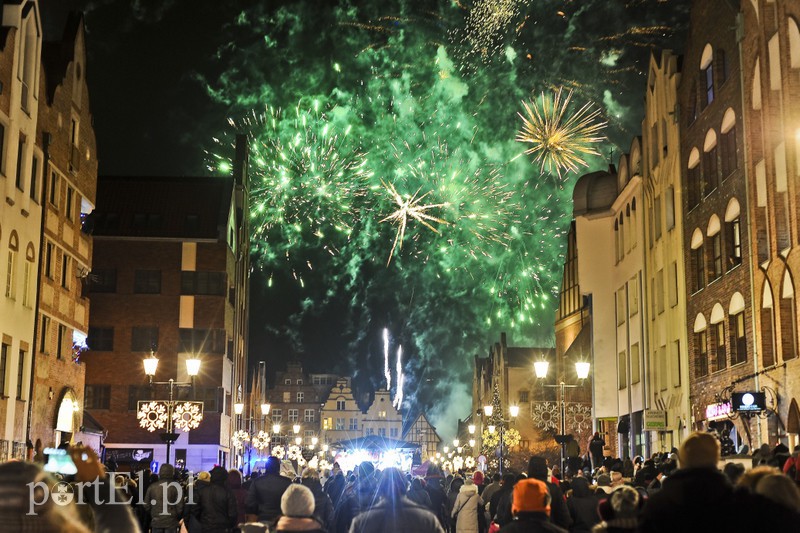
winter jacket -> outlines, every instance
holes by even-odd
[[[236,470],[230,470],[227,482],[228,488],[233,492],[237,505],[237,523],[245,523],[245,502],[247,494],[247,489],[243,488],[242,483],[242,478],[241,473]]]
[[[195,510],[199,505],[201,492],[210,486],[210,482],[198,479],[193,484],[188,486],[189,491],[187,495],[187,500],[184,505],[184,509],[183,513],[184,521],[188,533],[202,533],[202,526],[200,522],[199,514]]]
[[[361,514],[355,518],[348,533],[403,533],[407,532],[422,533],[445,533],[437,518],[432,512],[403,496],[397,506],[393,509],[384,498],[371,509]]]
[[[491,502],[492,497],[496,492],[500,490],[502,486],[500,482],[493,482],[486,486],[481,495],[483,500],[488,503]]]
[[[170,476],[166,476],[165,479],[159,479],[156,483],[149,485],[144,501],[144,507],[151,517],[151,528],[177,528],[182,517],[184,504],[183,499],[178,483],[172,480]]]
[[[511,519],[511,497],[513,489],[513,485],[508,486],[501,486],[500,490],[496,491],[492,496],[489,507],[490,507],[489,512],[491,520],[501,526],[507,524]]]
[[[259,521],[266,522],[273,525],[281,514],[281,498],[287,487],[291,484],[291,480],[276,474],[266,474],[253,481],[248,492],[245,502],[245,509],[247,514],[256,514]]]
[[[413,480],[407,494],[408,499],[422,507],[429,510],[432,510],[432,504],[431,499],[428,493],[421,485],[418,480]]]
[[[449,502],[445,491],[442,486],[442,479],[439,477],[432,476],[427,478],[425,488],[431,501],[431,509],[438,519],[443,529],[449,528],[450,520],[449,508],[448,506]]]
[[[323,488],[330,498],[335,509],[338,504],[338,502],[346,485],[343,473],[339,472],[328,479]]]
[[[315,519],[311,518],[303,518],[282,516],[278,520],[275,531],[290,533],[297,533],[301,532],[306,533],[325,533],[325,531]]]
[[[566,504],[564,494],[559,486],[548,481],[543,480],[546,484],[551,497],[551,504],[550,521],[559,526],[566,529],[572,525],[572,519]],[[511,516],[512,494],[509,492],[499,503],[496,513],[500,520],[498,524],[503,525]],[[496,492],[495,497],[500,494]]]
[[[323,490],[319,480],[312,478],[302,478],[302,484],[311,490],[315,500],[315,507],[313,516],[325,530],[331,530],[334,524],[334,508],[330,498]]]
[[[559,527],[551,522],[545,513],[535,512],[520,513],[510,522],[499,530],[502,533],[567,533],[567,530]]]
[[[200,519],[202,533],[224,533],[231,530],[237,523],[238,511],[235,497],[232,491],[224,486],[228,474],[223,468],[214,468],[211,473],[211,484],[200,492],[198,505],[192,510],[192,514]]]
[[[575,478],[572,483],[572,496],[567,499],[567,507],[571,516],[573,523],[570,529],[571,533],[590,533],[594,525],[600,522],[600,517],[598,511],[598,505],[600,500],[589,488],[588,482],[582,478]]]
[[[335,511],[335,533],[347,533],[350,529],[353,519],[363,512],[369,510],[374,505],[376,500],[377,482],[373,474],[358,479],[353,483],[347,486],[343,492],[338,505]]]
[[[460,488],[460,490],[450,515],[456,520],[456,533],[478,533],[479,529],[478,517],[477,515],[479,507],[483,508],[483,502],[478,493],[478,487],[475,485],[465,485]]]

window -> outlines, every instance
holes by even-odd
[[[9,249],[7,257],[7,272],[6,281],[5,296],[13,300],[16,298],[16,275],[17,253],[16,249]]]
[[[727,232],[728,244],[727,248],[728,252],[728,269],[730,269],[741,264],[742,260],[742,248],[740,226],[740,220],[738,217],[727,224]]]
[[[733,124],[728,131],[722,133],[721,138],[721,160],[722,176],[723,180],[735,171],[738,167],[738,162],[736,154],[736,128]]]
[[[294,423],[298,422],[299,418],[299,410],[297,409],[288,409],[288,421],[292,423]]]
[[[695,334],[695,344],[696,366],[696,373],[697,377],[702,377],[708,375],[708,363],[707,340],[707,333],[705,330]]]
[[[378,417],[382,419],[385,419],[387,415],[387,412],[385,411],[379,411],[378,413]]]
[[[272,409],[271,413],[271,418],[273,423],[278,423],[282,422],[282,409]]]
[[[64,252],[62,253],[61,272],[61,287],[65,289],[69,290],[70,286],[69,279],[70,267],[71,257]]]
[[[332,419],[330,418],[323,418],[322,421],[322,429],[325,430],[330,430],[332,426]]]
[[[38,169],[39,159],[35,154],[32,159],[31,170],[31,184],[29,192],[31,198],[35,203],[39,204],[38,183]]]
[[[283,402],[285,403],[289,403],[291,400],[291,392],[287,391],[284,391],[282,397],[283,395]]]
[[[291,385],[291,379],[285,379],[284,381],[284,385]]]
[[[673,372],[673,386],[677,387],[681,386],[681,363],[680,342],[681,341],[677,340],[672,343]]]
[[[65,206],[65,216],[67,221],[73,222],[74,202],[74,190],[71,186],[67,185],[66,189]]]
[[[781,342],[782,356],[784,361],[796,358],[797,354],[796,348],[797,344],[797,335],[795,301],[793,292],[784,291],[783,295],[780,301],[780,324],[781,332],[780,336]]]
[[[199,329],[181,328],[179,331],[179,352],[204,353],[225,354],[227,337],[225,329]]]
[[[0,397],[5,397],[7,393],[6,385],[7,379],[7,369],[8,355],[10,348],[10,346],[6,344],[2,344],[0,347]]]
[[[693,293],[702,290],[705,286],[705,269],[703,253],[703,247],[702,245],[692,250],[691,254],[692,262],[692,266],[694,273],[693,280]]]
[[[630,318],[634,316],[638,313],[639,307],[639,289],[637,280],[634,278],[628,282],[628,300]]]
[[[114,327],[90,327],[88,335],[87,343],[92,351],[113,351]]]
[[[50,178],[49,196],[49,200],[50,204],[56,208],[58,208],[59,200],[59,181],[57,172],[52,172]]]
[[[627,367],[626,352],[621,350],[618,355],[618,386],[619,390],[624,390],[627,386]]]
[[[191,294],[196,295],[207,295],[226,296],[226,272],[183,271],[181,279],[181,293],[185,295]]]
[[[0,172],[4,175],[6,174],[5,161],[6,158],[3,156],[5,152],[5,125],[0,122]]]
[[[84,402],[87,409],[110,409],[110,403],[111,389],[110,385],[86,385],[85,389]]]
[[[149,352],[158,350],[159,327],[151,326],[136,326],[132,328],[131,343],[131,351],[136,352]]]
[[[712,345],[714,352],[714,367],[713,371],[719,371],[727,368],[727,358],[725,337],[724,322],[719,322],[711,326],[712,336]]]
[[[720,85],[724,84],[727,79],[728,73],[728,69],[727,58],[724,50],[718,50],[716,54],[717,56],[717,60],[718,76],[720,83]]]
[[[345,428],[345,419],[343,418],[336,418],[335,430],[339,431],[343,431]]]
[[[358,419],[356,418],[350,418],[349,423],[349,430],[352,431],[357,431],[358,429]]]
[[[160,294],[161,290],[161,270],[135,270],[134,293],[145,294]]]
[[[26,260],[23,267],[23,284],[22,305],[28,308],[32,307],[32,300],[31,283],[33,276],[33,268],[34,262]]]
[[[203,410],[206,412],[217,412],[219,409],[218,404],[221,398],[220,394],[221,388],[217,387],[198,387],[196,390],[196,399],[203,402]]]
[[[304,412],[304,422],[314,422],[315,420],[315,413],[314,409],[305,409]]]
[[[142,386],[138,385],[128,385],[128,411],[134,411],[138,410],[138,401],[147,401],[151,400],[153,396],[151,387],[146,385]],[[204,410],[206,410],[206,406],[204,404]]]
[[[692,209],[698,205],[701,197],[701,187],[700,164],[688,169],[687,176],[688,200],[688,209]]]
[[[618,290],[616,294],[617,298],[616,297],[617,311],[616,309],[617,317],[617,325],[619,326],[625,323],[626,318],[625,301],[625,291],[623,287],[622,289]]]
[[[41,317],[41,331],[39,343],[39,351],[45,354],[49,353],[49,341],[50,318],[44,315],[40,315]]]
[[[703,153],[703,167],[702,192],[703,196],[707,196],[719,187],[719,174],[717,160],[717,154],[716,143]]]
[[[723,270],[722,251],[721,236],[719,232],[711,237],[711,244],[712,242],[711,251],[710,272],[709,281],[713,281],[721,277]]]
[[[366,428],[365,431],[366,436],[370,436],[374,435],[374,428],[368,427],[370,428]]]
[[[529,402],[529,391],[519,391],[519,403],[525,403]]]
[[[747,351],[745,321],[744,311],[730,316],[730,329],[732,337],[731,348],[732,349],[731,362],[731,366],[741,363],[746,362],[747,358]]]
[[[94,269],[89,276],[90,282],[90,291],[94,293],[112,293],[116,292],[117,274],[116,269]]]
[[[58,325],[57,342],[57,349],[56,353],[57,359],[62,359],[65,352],[65,344],[67,337],[67,328],[63,325]]]
[[[381,428],[378,429],[378,433],[380,437],[386,437],[386,428],[381,427]]]
[[[657,310],[658,314],[662,314],[665,310],[664,279],[664,273],[663,269],[659,269],[656,274],[656,300]]]
[[[296,396],[298,404],[304,402],[304,392],[297,392]]]
[[[669,280],[668,291],[670,307],[675,307],[678,303],[678,272],[677,261],[673,261],[670,267],[670,276]]]
[[[345,400],[343,399],[337,399],[336,404],[336,410],[344,410],[346,409],[345,404]]]
[[[674,193],[674,187],[670,186],[665,191],[664,207],[666,220],[665,225],[665,230],[672,230],[675,226],[675,216]]]
[[[639,345],[640,344],[636,343],[631,346],[631,383],[635,384],[640,382],[640,366],[641,368],[640,359],[640,354]]]
[[[706,106],[712,103],[714,99],[714,84],[713,67],[710,56],[707,64],[705,67],[701,67],[701,82],[704,89],[704,104]]]
[[[661,196],[656,196],[654,200],[653,222],[654,230],[654,238],[657,242],[661,237],[662,233],[661,220],[661,215],[662,211],[661,204]]]
[[[662,346],[654,352],[656,356],[658,372],[657,381],[660,391],[667,391],[669,384],[669,377],[667,359],[666,350],[666,346]]]
[[[20,133],[19,137],[18,146],[17,162],[16,173],[16,186],[20,191],[24,190],[23,175],[22,168],[23,168],[25,152],[25,145],[26,139],[24,135]]]
[[[398,428],[390,428],[390,437],[393,438],[397,438],[399,437],[398,433],[399,434]]]
[[[303,381],[302,379],[298,379],[296,383],[298,384],[296,385],[303,385]]]
[[[47,242],[45,249],[45,276],[50,279],[53,279],[53,266],[54,244]]]

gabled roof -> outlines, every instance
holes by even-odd
[[[83,14],[79,12],[69,12],[62,39],[58,41],[47,41],[42,43],[42,65],[46,74],[46,93],[48,102],[52,103],[55,90],[63,81],[66,75],[66,70],[69,63],[74,60],[75,41],[78,33],[83,23]]]
[[[92,216],[95,236],[170,238],[226,240],[225,230],[230,212],[233,187],[233,177],[144,177],[130,176],[118,177],[100,176],[98,180],[97,207]]]
[[[425,414],[421,412],[415,417],[411,417],[407,418],[403,425],[402,433],[404,440],[408,433],[413,426],[421,419],[429,426],[439,440],[440,442],[442,439],[438,434],[435,427],[429,420]]]

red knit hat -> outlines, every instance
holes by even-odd
[[[551,496],[548,490],[546,483],[537,479],[530,478],[521,480],[514,485],[513,494],[512,513],[515,515],[522,512],[545,512],[549,517],[550,511]]]

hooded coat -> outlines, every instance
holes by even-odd
[[[451,515],[456,521],[456,533],[479,533],[478,511],[479,505],[482,509],[483,502],[478,493],[478,487],[473,484],[466,484],[462,486],[454,503]]]
[[[377,481],[374,475],[374,471],[361,471],[356,481],[346,487],[335,510],[335,533],[347,533],[354,518],[363,512],[370,509],[376,502]]]
[[[198,497],[198,504],[192,509],[192,514],[200,519],[202,533],[224,533],[236,526],[238,514],[236,499],[232,491],[224,485],[228,477],[228,473],[223,467],[216,467],[211,470],[211,481],[208,487],[201,491]]]
[[[247,490],[243,486],[241,472],[232,468],[229,472],[227,481],[227,485],[234,495],[237,505],[237,523],[245,523],[245,502],[247,494]]]
[[[278,474],[280,466],[275,463],[271,466],[269,460],[267,466],[268,466],[267,473],[254,481],[251,485],[245,501],[245,506],[247,514],[256,514],[259,521],[274,524],[281,514],[281,498],[287,487],[291,484],[291,480]]]
[[[145,496],[144,502],[145,510],[151,514],[151,528],[177,528],[183,513],[183,500],[180,496],[178,484],[174,480],[174,466],[165,463],[160,468],[158,481],[150,485]],[[170,502],[178,502],[174,504]]]
[[[571,533],[590,533],[594,525],[600,522],[600,517],[597,510],[600,499],[590,490],[588,481],[583,478],[574,478],[572,482],[572,496],[567,499],[567,507],[573,522],[571,529]]]
[[[324,530],[329,530],[333,527],[334,521],[334,508],[330,498],[323,490],[320,480],[313,478],[303,478],[300,483],[310,489],[314,497],[315,501],[314,518],[322,525]]]

